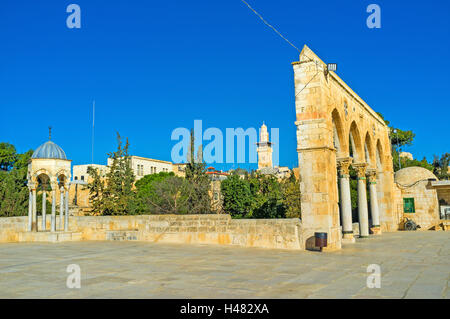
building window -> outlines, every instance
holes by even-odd
[[[138,164],[137,167],[137,176],[143,176],[144,174],[144,172],[143,165]]]
[[[75,175],[74,180],[78,180],[78,177],[76,176]]]
[[[414,198],[403,198],[403,203],[404,213],[415,213],[415,209]]]
[[[81,179],[83,182],[84,180],[84,176],[82,174]]]

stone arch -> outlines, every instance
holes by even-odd
[[[383,159],[383,151],[380,139],[377,139],[376,147],[375,151],[376,155],[376,160],[375,158],[377,171],[382,171],[384,166]]]
[[[50,189],[51,181],[51,176],[48,174],[44,172],[42,172],[36,176],[36,187],[43,191],[47,191]]]
[[[348,154],[348,146],[346,141],[344,137],[345,136],[343,122],[339,113],[337,109],[335,108],[332,112],[333,136],[333,144],[338,154],[338,157],[345,156]]]
[[[69,182],[70,182],[70,177],[65,170],[61,170],[55,175],[57,180],[58,186],[58,188],[64,187],[65,188],[67,187]]]
[[[31,181],[35,183],[38,183],[38,177],[42,175],[46,175],[50,181],[52,178],[52,174],[47,170],[43,168],[42,168],[38,170],[37,170],[31,174]]]
[[[370,199],[373,225],[385,229],[396,229],[394,188],[389,136],[389,129],[381,117],[339,77],[333,72],[313,73],[319,64],[326,70],[326,64],[310,49],[305,45],[301,52],[299,61],[293,62],[295,91],[297,148],[299,167],[302,215],[302,229],[306,248],[314,248],[314,234],[318,229],[328,234],[327,249],[341,248],[342,239],[353,239],[352,232],[351,197],[350,180],[356,170],[359,188],[358,197],[358,216],[363,217],[360,222],[360,234],[368,235],[368,199]],[[341,212],[346,224],[341,226],[339,222]],[[368,154],[367,162],[371,164],[368,169],[364,153]],[[344,129],[339,131],[339,121]],[[369,188],[370,195],[365,194]],[[309,90],[303,89],[309,85]],[[343,133],[343,139],[338,135]],[[336,168],[340,170],[336,175]]]
[[[376,167],[376,163],[375,158],[374,148],[372,144],[372,140],[369,133],[370,132],[366,132],[364,143],[364,150],[366,163],[370,166],[368,167],[374,168]]]
[[[364,156],[363,145],[361,135],[357,125],[355,121],[352,121],[349,131],[349,154],[351,154],[354,159],[354,162],[364,162]]]

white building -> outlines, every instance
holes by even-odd
[[[146,175],[163,172],[173,172],[173,166],[172,162],[153,159],[136,156],[130,156],[131,166],[134,172],[137,181],[141,178]],[[108,157],[108,166],[112,165],[112,159]]]
[[[101,176],[105,175],[108,169],[109,168],[105,165],[95,164],[85,164],[81,165],[74,165],[73,168],[73,172],[72,176],[74,181],[86,181],[87,183],[89,173],[87,171],[89,166],[90,167],[97,168]]]

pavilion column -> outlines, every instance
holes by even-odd
[[[367,163],[358,163],[353,165],[357,172],[357,180],[358,202],[358,212],[360,232],[360,238],[367,238],[369,235],[368,207],[367,203],[366,184],[366,173]]]
[[[33,218],[32,214],[33,196],[33,194],[30,187],[29,189],[29,194],[28,211],[28,223],[27,227],[28,231],[32,231],[32,222]]]
[[[52,186],[52,203],[51,222],[51,231],[54,232],[56,231],[56,192],[57,186],[58,185],[54,184]]]
[[[355,242],[353,231],[351,200],[350,183],[349,167],[352,161],[352,158],[348,157],[338,159],[339,175],[340,197],[340,212],[342,215],[342,225],[343,241],[351,243]]]
[[[377,178],[377,174],[375,169],[368,170],[369,187],[370,197],[371,214],[372,220],[372,227],[371,229],[373,234],[381,234],[380,224],[380,220],[378,202],[376,184]]]
[[[65,194],[65,212],[64,227],[64,231],[68,231],[69,219],[69,211],[68,207],[69,199],[69,194],[68,187]]]
[[[46,193],[45,186],[43,186],[43,190],[42,205],[42,230],[45,231],[46,229]]]
[[[64,225],[63,223],[64,205],[64,189],[62,186],[60,189],[60,208],[59,229],[62,230]]]
[[[38,231],[37,226],[37,217],[36,192],[36,186],[33,186],[32,191],[32,228],[31,230],[36,232]]]

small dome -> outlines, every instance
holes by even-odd
[[[394,178],[395,182],[402,185],[410,185],[422,180],[425,181],[431,179],[438,180],[434,174],[429,170],[422,167],[412,166],[414,167],[410,167],[404,168],[396,172]]]
[[[64,151],[56,144],[51,141],[47,141],[47,142],[38,147],[34,152],[32,156],[32,159],[61,159],[65,160],[67,159]]]

